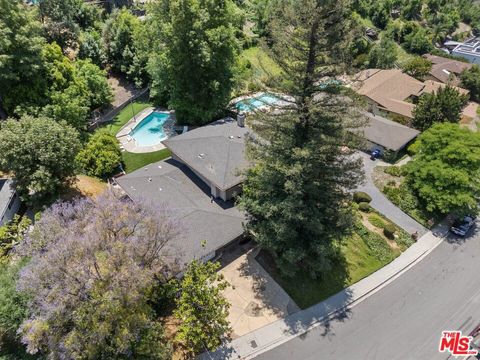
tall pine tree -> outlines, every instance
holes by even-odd
[[[252,122],[253,136],[247,143],[247,153],[253,165],[248,172],[240,205],[247,211],[250,220],[247,227],[260,245],[269,251],[274,257],[280,270],[286,275],[293,275],[299,270],[310,273],[311,277],[320,276],[329,270],[338,252],[338,241],[349,231],[353,218],[349,204],[350,192],[362,178],[361,163],[352,156],[350,148],[355,148],[354,139],[349,130],[361,125],[361,118],[353,101],[346,96],[345,91],[332,80],[343,71],[347,59],[346,50],[350,41],[351,17],[349,2],[345,0],[310,0],[292,1],[284,0],[281,16],[274,19],[270,27],[274,43],[272,51],[275,59],[284,71],[283,90],[293,97],[291,105],[282,111],[265,114],[258,114]]]

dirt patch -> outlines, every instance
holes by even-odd
[[[385,170],[388,167],[382,166],[376,166],[372,174],[372,178],[375,185],[379,190],[383,192],[383,190],[386,185],[390,185],[395,184],[396,187],[400,186],[403,180],[403,177],[392,176],[392,175],[386,173]]]
[[[103,193],[108,187],[107,183],[103,182],[99,179],[83,175],[78,175],[75,182],[68,188],[64,192],[61,197],[64,201],[69,201],[79,197],[95,197]]]
[[[368,214],[362,213],[361,214],[361,221],[364,226],[369,230],[378,234],[385,240],[391,249],[396,250],[400,250],[400,248],[396,241],[389,239],[384,235],[383,230],[383,229],[377,227],[371,224],[368,219]]]

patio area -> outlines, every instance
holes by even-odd
[[[232,334],[232,338],[237,338],[300,310],[295,303],[288,295],[272,278],[255,259],[258,252],[258,248],[253,248],[224,267],[220,272],[232,286],[226,289],[223,294],[231,305],[230,311],[228,319],[233,330]]]

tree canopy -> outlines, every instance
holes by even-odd
[[[83,199],[70,203],[58,203],[45,211],[33,230],[21,244],[17,251],[23,256],[28,256],[31,260],[22,271],[18,283],[19,289],[32,297],[29,307],[30,317],[24,321],[20,328],[20,333],[29,353],[40,353],[52,358],[86,359],[169,359],[170,349],[163,336],[163,329],[154,317],[148,295],[153,286],[171,276],[170,267],[165,255],[165,245],[177,236],[177,227],[168,211],[145,202],[134,202],[120,199],[112,193],[108,192],[94,199]]]
[[[407,180],[429,211],[444,214],[453,213],[457,215],[464,215],[478,212],[478,202],[480,198],[480,149],[480,134],[461,127],[457,124],[444,123],[434,125],[419,137],[414,147],[416,151],[414,158],[407,166]]]
[[[362,177],[360,163],[352,157],[350,150],[342,151],[342,145],[354,148],[355,144],[347,128],[353,129],[359,125],[357,119],[362,117],[356,111],[355,104],[346,97],[339,86],[319,86],[318,79],[325,79],[323,84],[341,72],[349,56],[345,52],[349,47],[351,24],[351,16],[347,1],[326,1],[322,2],[306,0],[289,3],[278,12],[282,14],[272,24],[273,53],[284,74],[284,92],[294,96],[294,101],[281,112],[259,113],[251,123],[255,135],[247,141],[247,155],[253,165],[247,172],[240,204],[248,212],[249,221],[247,228],[258,243],[272,253],[280,270],[287,276],[302,270],[314,277],[319,276],[331,269],[331,264],[337,254],[335,242],[348,232],[352,218],[349,205],[349,190],[354,188]],[[291,28],[296,31],[284,31]]]
[[[179,287],[180,294],[176,300],[177,307],[174,312],[174,316],[180,320],[181,324],[178,329],[176,339],[189,354],[199,354],[207,350],[212,351],[219,347],[222,341],[230,330],[230,325],[227,319],[228,311],[230,305],[220,292],[226,289],[229,285],[217,271],[221,264],[211,262],[201,263],[197,261],[193,261],[187,268],[181,281]]]
[[[35,118],[26,116],[18,121],[11,119],[0,124],[0,170],[4,172],[12,172],[16,178],[17,188],[23,199],[32,202],[43,200],[57,193],[60,187],[75,174],[75,165],[74,160],[80,147],[77,131],[63,123],[59,123],[47,118]]]
[[[157,24],[161,24],[161,41],[164,45],[164,52],[156,55],[150,65],[150,74],[152,78],[152,90],[154,95],[168,99],[168,103],[171,108],[175,109],[177,121],[181,124],[201,125],[212,121],[222,114],[229,101],[233,84],[234,68],[236,63],[237,45],[235,34],[238,25],[236,6],[231,0],[220,1],[212,0],[203,1],[197,0],[159,0],[152,9],[152,15],[157,18]]]
[[[461,114],[468,102],[468,95],[460,94],[457,89],[449,85],[439,88],[436,93],[428,93],[421,95],[419,100],[415,107],[413,114],[414,115],[413,122],[414,127],[423,131],[427,129],[435,123],[444,122],[458,123],[461,118]]]

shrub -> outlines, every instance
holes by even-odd
[[[118,166],[121,161],[121,153],[117,139],[113,135],[103,131],[97,131],[90,139],[83,150],[80,151],[76,159],[78,167],[89,176],[103,177],[112,174]]]
[[[384,235],[388,238],[393,240],[395,237],[396,227],[392,224],[386,224],[383,230]]]
[[[384,172],[387,174],[397,177],[403,176],[404,174],[402,167],[396,166],[390,166],[386,168],[385,168]]]
[[[375,227],[383,229],[385,226],[386,225],[384,221],[379,215],[375,214],[371,214],[368,218],[368,221]]]
[[[354,202],[359,203],[364,203],[362,202],[369,203],[373,200],[372,199],[367,193],[363,192],[355,192],[353,196],[353,198]]]
[[[367,213],[371,211],[371,207],[368,203],[364,202],[360,202],[358,205],[359,210],[363,212],[367,212]]]

